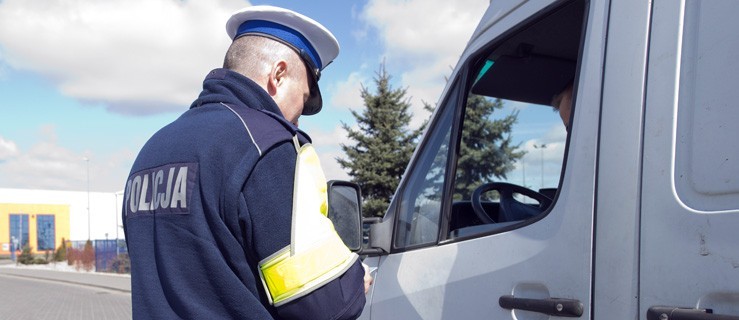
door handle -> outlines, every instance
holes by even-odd
[[[566,317],[581,317],[583,313],[583,305],[579,300],[554,298],[542,299],[517,298],[512,295],[506,295],[499,298],[499,305],[505,309],[516,309],[541,313],[553,316]]]
[[[658,306],[652,306],[647,311],[647,320],[739,320],[739,316],[713,314],[712,310],[708,309],[695,309]]]

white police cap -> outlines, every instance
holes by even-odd
[[[320,78],[320,72],[337,57],[339,50],[338,42],[331,32],[322,25],[314,20],[296,12],[287,9],[271,6],[261,5],[247,7],[234,13],[227,22],[226,27],[227,33],[232,40],[247,34],[265,36],[281,42],[294,49],[300,56],[313,77],[310,97],[304,106],[303,115],[312,115],[318,113],[322,107],[322,97],[317,83]]]

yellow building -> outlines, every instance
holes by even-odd
[[[57,204],[28,204],[0,203],[0,244],[0,255],[5,256],[10,255],[12,239],[17,239],[20,246],[28,244],[32,249],[34,253],[42,253],[47,250],[54,251],[61,243],[63,237],[66,241],[70,239],[70,206]]]

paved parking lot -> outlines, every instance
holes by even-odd
[[[8,268],[0,268],[0,319],[37,319],[41,320],[62,319],[131,319],[131,301],[130,288],[118,285],[128,280],[124,277],[114,275],[108,276],[91,273],[78,275],[56,271],[23,270]]]

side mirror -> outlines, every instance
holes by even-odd
[[[328,217],[332,222],[336,231],[349,249],[353,251],[357,251],[361,249],[362,241],[362,234],[361,223],[362,219],[361,206],[361,195],[360,188],[357,184],[345,181],[332,180],[328,182]]]

